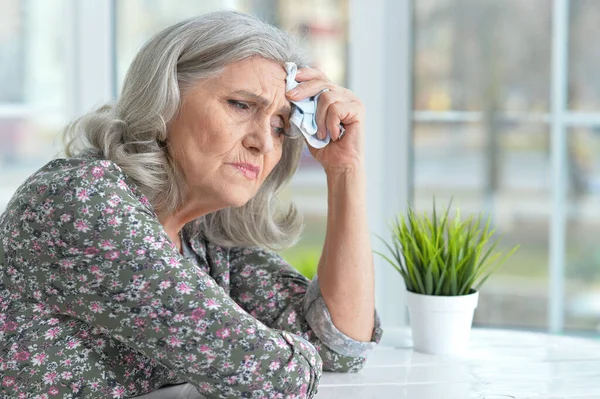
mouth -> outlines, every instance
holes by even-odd
[[[239,171],[243,175],[250,180],[256,180],[258,177],[260,171],[260,167],[259,166],[247,163],[229,163],[229,165],[230,165]]]

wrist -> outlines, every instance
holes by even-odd
[[[345,165],[343,166],[333,166],[325,167],[324,170],[328,180],[355,178],[363,177],[366,174],[363,162],[358,162],[354,165],[350,166]]]
[[[334,168],[326,171],[327,185],[329,193],[346,193],[350,192],[354,195],[362,196],[366,190],[366,174],[364,168]]]

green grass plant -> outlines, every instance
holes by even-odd
[[[453,220],[449,219],[451,202],[440,217],[437,212],[434,199],[432,217],[425,212],[419,214],[409,205],[407,214],[396,217],[390,227],[391,241],[382,240],[391,254],[391,258],[381,252],[375,252],[388,262],[401,274],[408,290],[418,294],[441,296],[461,296],[479,290],[482,285],[519,247],[514,247],[504,256],[495,248],[501,239],[492,240],[496,230],[491,228],[491,217],[482,225],[482,214],[462,220],[458,206]]]

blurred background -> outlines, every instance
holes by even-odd
[[[464,213],[484,212],[492,217],[506,250],[519,243],[521,248],[484,286],[475,318],[477,326],[532,329],[596,336],[600,328],[600,47],[594,44],[600,33],[600,2],[596,0],[320,0],[177,0],[0,0],[0,212],[23,180],[61,151],[59,132],[70,119],[117,97],[129,64],[142,44],[157,31],[182,19],[218,9],[235,9],[253,14],[304,38],[317,64],[334,81],[357,91],[367,106],[372,141],[367,152],[370,187],[370,222],[375,232],[384,233],[389,212],[401,212],[408,201],[421,210],[430,209],[433,196],[442,204],[453,197]],[[306,151],[298,174],[283,196],[294,201],[305,214],[306,231],[300,244],[282,255],[310,278],[314,275],[325,233],[326,191],[324,175]],[[403,285],[401,277],[377,260],[378,288],[378,307],[388,325],[402,325],[406,320],[401,305]],[[387,211],[377,209],[385,201]]]

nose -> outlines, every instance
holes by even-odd
[[[266,154],[274,150],[274,140],[270,120],[269,118],[261,118],[261,120],[253,124],[251,130],[244,138],[243,143],[244,147],[257,154]]]

